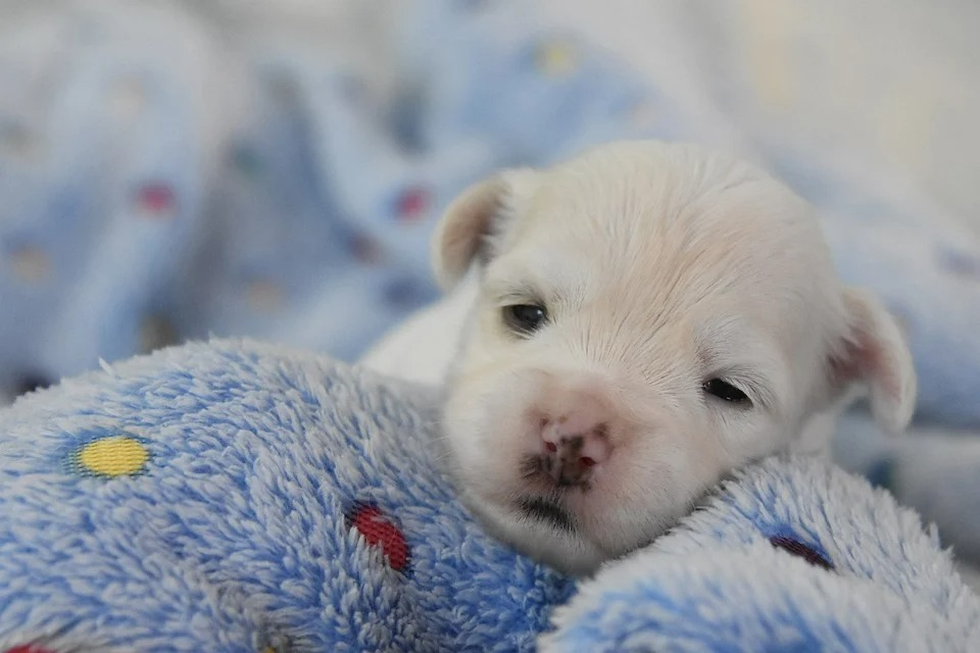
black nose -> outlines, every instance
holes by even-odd
[[[590,475],[591,468],[595,463],[589,458],[581,455],[584,444],[584,437],[579,435],[561,437],[557,443],[548,443],[546,450],[542,456],[542,468],[554,481],[560,487],[579,485],[587,481]]]

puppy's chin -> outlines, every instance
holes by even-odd
[[[464,502],[492,536],[510,545],[522,554],[567,574],[581,576],[594,572],[602,562],[611,556],[584,537],[577,530],[576,518],[551,500],[540,497],[527,497],[517,500],[514,505],[505,505],[490,501],[467,489],[462,495]]]

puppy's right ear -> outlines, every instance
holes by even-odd
[[[445,291],[455,286],[468,270],[476,257],[489,255],[486,250],[489,246],[488,236],[499,235],[502,221],[513,215],[515,211],[515,196],[534,174],[532,170],[521,169],[506,171],[470,186],[451,202],[436,227],[431,242],[431,265],[437,281]]]

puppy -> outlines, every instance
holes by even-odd
[[[433,269],[444,286],[452,289],[474,263],[478,271],[465,292],[468,315],[462,328],[440,306],[416,321],[416,334],[428,324],[462,332],[448,374],[442,426],[449,463],[465,502],[492,533],[532,557],[572,574],[589,574],[603,561],[633,550],[665,531],[729,470],[769,454],[792,451],[825,452],[836,416],[858,389],[867,389],[875,418],[891,431],[905,428],[913,412],[916,382],[910,355],[893,318],[870,295],[841,285],[810,207],[785,186],[747,163],[690,145],[642,141],[610,143],[547,170],[511,169],[469,188],[449,206],[433,237]],[[451,339],[442,332],[425,344],[400,344],[431,355]]]

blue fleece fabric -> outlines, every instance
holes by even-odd
[[[100,3],[46,4],[11,14],[0,27],[0,383],[0,395],[95,368],[100,357],[113,362],[166,343],[217,336],[250,336],[321,351],[353,361],[388,328],[438,295],[428,269],[428,238],[444,206],[469,183],[506,166],[547,164],[609,139],[639,137],[699,141],[722,128],[744,134],[741,154],[753,157],[816,205],[845,280],[876,290],[905,321],[922,383],[917,419],[980,429],[980,345],[974,335],[980,316],[980,244],[923,199],[895,191],[904,184],[863,177],[751,120],[726,124],[703,116],[724,113],[730,79],[694,79],[714,91],[720,105],[692,109],[666,85],[641,82],[628,62],[617,61],[541,17],[524,0],[414,0],[404,2],[395,24],[378,36],[378,66],[363,65],[328,35],[313,40],[286,20],[270,19],[265,28],[239,35],[220,21],[219,3],[105,1]],[[735,5],[718,10],[731,24],[748,24]],[[375,83],[374,67],[399,82],[392,88]]]
[[[524,558],[486,536],[461,504],[441,469],[434,436],[436,396],[427,389],[390,382],[328,358],[250,342],[220,341],[168,349],[66,381],[61,386],[24,396],[0,416],[0,652],[31,644],[49,651],[402,651],[531,651],[541,634],[543,651],[969,651],[980,636],[980,602],[959,580],[933,532],[924,530],[917,516],[859,479],[814,460],[769,460],[739,473],[672,532],[634,555],[612,562],[594,579],[575,582]]]

